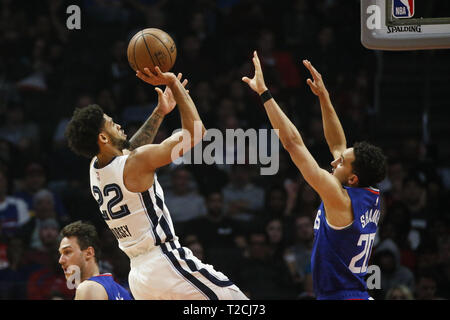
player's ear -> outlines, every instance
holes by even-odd
[[[95,256],[95,251],[93,247],[91,246],[89,246],[85,251],[85,258],[87,259],[94,258]]]
[[[354,187],[358,186],[359,182],[359,179],[357,175],[353,173],[348,177],[348,182],[347,180],[348,185]]]
[[[102,132],[100,132],[98,136],[98,141],[100,144],[104,144],[108,143],[109,139],[108,135],[106,133]]]

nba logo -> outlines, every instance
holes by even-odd
[[[414,0],[393,0],[393,16],[396,18],[410,18],[414,16],[414,10],[415,12],[414,4]]]

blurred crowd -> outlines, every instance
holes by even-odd
[[[0,52],[0,299],[73,299],[74,291],[68,289],[58,261],[58,235],[63,226],[75,220],[92,221],[102,238],[101,272],[111,272],[117,281],[128,287],[129,259],[118,249],[116,240],[101,218],[97,204],[89,191],[88,159],[77,157],[67,147],[64,131],[74,109],[96,102],[132,136],[157,105],[157,96],[152,87],[137,79],[127,60],[126,50],[129,39],[139,30],[149,27],[164,29],[177,43],[178,55],[173,71],[182,73],[189,80],[188,89],[207,128],[228,129],[271,128],[259,99],[241,80],[243,75],[252,76],[251,54],[256,48],[262,62],[266,82],[277,101],[301,132],[310,151],[323,168],[330,168],[331,157],[323,135],[320,107],[306,85],[307,73],[300,60],[308,58],[322,74],[346,133],[349,145],[356,141],[367,140],[383,148],[389,158],[388,177],[378,186],[382,193],[382,216],[370,263],[380,266],[381,288],[370,291],[375,299],[450,299],[450,180],[426,144],[416,137],[401,142],[403,148],[387,148],[388,142],[377,138],[384,122],[374,112],[373,81],[375,54],[360,45],[360,1],[306,0],[273,1],[265,0],[81,0],[81,30],[67,30],[66,25],[68,0],[26,1],[0,0]],[[285,152],[279,149],[279,171],[273,176],[260,176],[259,165],[243,164],[219,165],[168,165],[157,172],[180,242],[191,249],[198,258],[226,274],[252,299],[314,299],[310,262],[315,214],[320,202],[317,194],[305,182]],[[176,109],[165,118],[154,142],[159,143],[181,125]]]

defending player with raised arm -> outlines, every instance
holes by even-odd
[[[120,285],[114,281],[112,274],[108,273],[100,274],[99,269],[100,241],[95,228],[92,224],[77,221],[65,226],[60,233],[60,242],[59,249],[60,255],[59,262],[68,281],[79,279],[76,289],[75,300],[132,300],[130,293]]]
[[[167,106],[166,111],[173,109],[171,98],[177,103],[181,118],[182,131],[173,134],[159,144],[145,144],[151,140],[150,129],[143,127],[137,134],[137,138],[133,139],[134,149],[129,151],[130,144],[123,131],[99,106],[89,106],[75,111],[66,131],[69,145],[74,152],[91,158],[90,173],[91,193],[98,203],[101,215],[118,241],[119,247],[129,256],[131,265],[129,277],[130,289],[135,299],[247,299],[243,293],[223,274],[215,270],[212,266],[204,264],[194,256],[189,249],[181,246],[175,233],[170,213],[165,203],[163,190],[157,179],[156,169],[170,163],[201,141],[206,132],[195,105],[179,77],[170,72],[163,73],[157,66],[153,72],[145,67],[145,73],[137,72],[137,76],[142,80],[155,86],[166,85],[165,93],[158,87],[158,106]]]
[[[331,174],[319,166],[305,145],[300,133],[271,96],[265,84],[260,62],[255,50],[253,58],[255,73],[254,78],[243,77],[242,80],[261,96],[272,127],[279,130],[279,138],[307,182],[320,196],[322,201],[317,214],[314,227],[315,233],[312,262],[314,289],[318,299],[369,299],[364,279],[379,218],[379,191],[373,187],[386,176],[386,159],[379,148],[365,142],[357,143],[351,148],[347,147],[344,132],[332,105],[320,75],[308,61],[304,61],[305,66],[311,71],[314,81],[308,78],[307,82],[311,89],[320,99],[325,136],[334,159],[331,163],[333,169]]]

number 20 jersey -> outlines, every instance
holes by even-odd
[[[379,190],[372,188],[357,188],[345,187],[351,200],[354,218],[350,225],[340,228],[331,226],[327,221],[323,201],[319,207],[314,224],[314,240],[311,261],[313,283],[316,299],[330,299],[334,300],[347,299],[369,299],[365,277],[367,273],[367,267],[376,233],[380,214]]]
[[[178,238],[175,233],[170,215],[164,200],[164,194],[155,172],[153,185],[146,191],[138,193],[128,191],[124,184],[123,177],[124,168],[128,155],[114,157],[104,168],[97,168],[97,157],[93,158],[90,165],[90,181],[92,194],[98,203],[101,215],[118,241],[119,248],[132,258],[148,250],[165,242],[171,242],[178,243]]]

